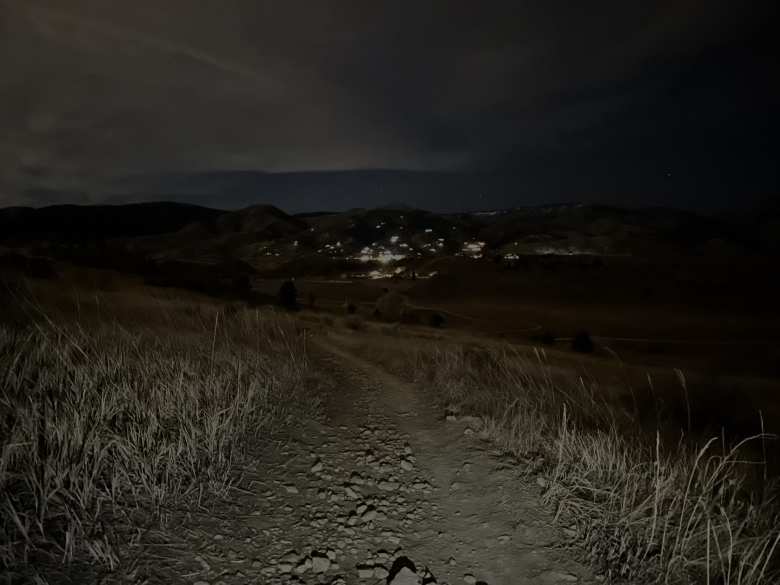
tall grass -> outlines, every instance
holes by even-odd
[[[767,436],[759,434],[730,446],[725,438],[693,437],[684,421],[677,439],[641,431],[634,412],[609,400],[599,385],[548,366],[542,350],[532,359],[511,350],[469,350],[461,347],[443,350],[393,348],[386,339],[372,347],[364,342],[354,350],[399,372],[415,372],[416,380],[432,391],[444,408],[481,417],[483,435],[524,462],[528,471],[537,473],[543,500],[552,507],[569,537],[578,542],[591,564],[610,582],[743,585],[780,583],[780,507],[776,483],[766,477],[765,453]]]
[[[227,312],[216,306],[170,300],[155,314],[143,299],[141,312],[125,305],[112,316],[103,316],[48,314],[39,303],[25,301],[24,313],[29,319],[25,326],[0,326],[0,562],[8,573],[20,575],[45,563],[91,562],[112,570],[122,561],[121,542],[131,538],[138,526],[159,520],[166,513],[186,508],[226,494],[237,479],[237,464],[302,402],[308,385],[308,363],[303,340],[291,322],[236,306]]]

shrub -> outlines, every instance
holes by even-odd
[[[441,313],[435,312],[430,315],[429,323],[431,327],[439,328],[443,327],[446,322],[445,318]]]
[[[298,310],[297,288],[292,280],[288,280],[283,282],[279,290],[279,294],[278,294],[280,306],[288,310]]]
[[[588,332],[586,331],[578,331],[572,340],[572,350],[582,353],[592,353],[594,350],[594,344]]]

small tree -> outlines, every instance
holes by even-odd
[[[443,327],[446,321],[445,317],[441,313],[435,312],[430,316],[430,320],[429,322],[432,327],[439,328]]]
[[[594,344],[589,333],[586,331],[579,331],[574,337],[572,341],[572,350],[583,353],[592,353],[594,350]]]
[[[298,310],[297,289],[292,279],[283,282],[279,290],[279,304],[284,308],[288,310]]]

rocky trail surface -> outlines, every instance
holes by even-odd
[[[523,477],[515,464],[492,451],[488,443],[479,439],[464,421],[446,422],[420,387],[406,383],[338,347],[331,340],[321,340],[314,351],[323,371],[333,378],[333,390],[325,400],[324,415],[319,421],[301,421],[247,470],[234,507],[182,525],[179,535],[186,548],[185,558],[176,563],[179,581],[196,585],[283,584],[292,583],[405,585],[429,583],[509,585],[534,584],[596,583],[589,571],[574,560],[565,540],[539,502],[539,486]]]

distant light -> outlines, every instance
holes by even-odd
[[[376,259],[381,263],[386,264],[395,261],[404,259],[407,256],[400,254],[394,254],[389,251],[383,251]]]

